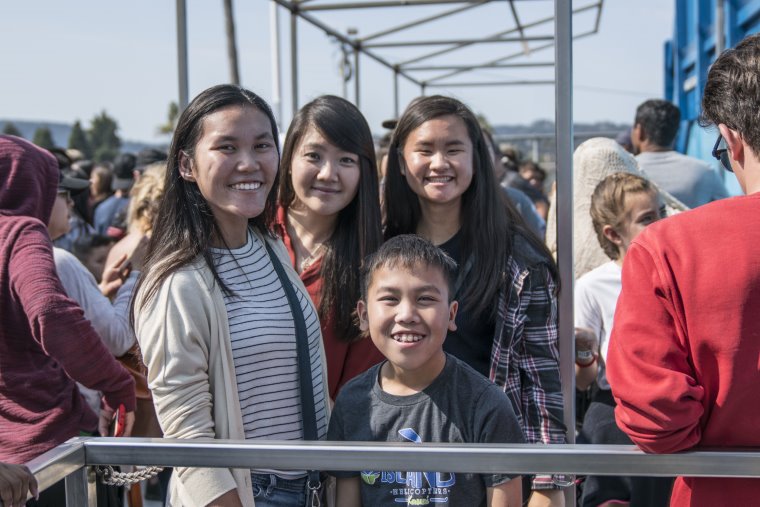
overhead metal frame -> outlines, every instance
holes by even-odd
[[[548,80],[522,80],[514,82],[496,81],[449,83],[444,81],[452,76],[485,68],[494,69],[518,68],[529,66],[549,66],[553,63],[513,62],[514,60],[554,46],[555,32],[542,35],[527,35],[526,31],[543,25],[550,27],[555,21],[555,15],[527,23],[522,22],[515,4],[526,0],[369,0],[338,3],[321,0],[271,0],[290,12],[292,17],[304,20],[351,49],[354,53],[354,92],[355,104],[359,107],[360,76],[359,69],[360,55],[367,56],[393,72],[394,114],[399,115],[398,79],[403,78],[418,86],[423,94],[428,87],[455,86],[494,86],[507,84],[534,85],[554,84]],[[508,13],[515,25],[507,30],[476,38],[409,40],[382,40],[390,35],[417,28],[425,24],[462,13],[491,3],[506,3],[509,7]],[[319,19],[316,13],[351,9],[358,10],[420,6],[445,6],[449,4],[464,4],[410,21],[361,37],[342,32]],[[521,42],[522,49],[489,61],[463,65],[442,66],[430,65],[412,65],[477,44],[493,44]],[[391,48],[423,47],[424,46],[446,46],[428,53],[403,61],[394,61],[381,55],[380,50]],[[597,11],[593,29],[573,36],[578,38],[597,33],[604,0],[597,0],[571,11],[571,17],[587,11]],[[293,55],[291,61],[292,79],[297,88],[298,75],[297,56]],[[433,77],[423,78],[416,73],[439,69],[446,72]],[[297,90],[293,90],[292,105],[293,112],[298,110]],[[295,38],[295,22],[291,22],[291,39]],[[568,0],[567,5],[572,6],[572,2]],[[292,47],[298,43],[291,41]]]

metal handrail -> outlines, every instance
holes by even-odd
[[[52,449],[27,463],[28,468],[35,476],[40,491],[44,490],[55,484],[66,477],[76,472],[86,465],[85,450],[85,439],[75,438]]]
[[[43,489],[85,466],[98,465],[139,465],[293,469],[350,470],[432,470],[454,472],[493,473],[567,473],[583,475],[676,476],[760,478],[760,450],[737,449],[703,450],[663,455],[646,454],[632,446],[604,445],[554,445],[548,446],[521,444],[488,445],[484,444],[417,444],[413,446],[393,443],[333,442],[259,442],[232,440],[195,441],[174,439],[114,438],[75,438],[28,463]]]
[[[307,469],[344,471],[359,470],[413,470],[484,473],[558,473],[582,475],[672,476],[760,478],[760,449],[729,449],[690,451],[676,454],[658,455],[645,454],[633,446],[603,445],[538,445],[516,444],[493,445],[479,444],[421,444],[409,445],[394,443],[272,441],[260,442],[233,440],[196,441],[172,439],[118,438],[74,438],[27,463],[42,490],[65,478],[66,482],[67,505],[80,507],[96,505],[93,474],[88,474],[88,467],[95,465],[144,465],[282,469],[286,470]]]

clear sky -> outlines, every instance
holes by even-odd
[[[135,0],[126,3],[97,0],[28,0],[0,3],[0,47],[4,58],[0,67],[0,118],[70,122],[79,119],[86,123],[102,109],[117,119],[123,139],[156,142],[167,140],[156,135],[157,126],[165,121],[169,102],[177,99],[177,77],[175,1]],[[663,44],[672,34],[674,0],[605,0],[599,33],[577,40],[574,45],[574,115],[577,122],[602,121],[630,122],[636,106],[646,98],[663,96]],[[222,0],[187,0],[190,97],[209,86],[229,80]],[[242,85],[262,95],[268,102],[273,100],[269,0],[234,0]],[[432,89],[428,91],[456,95],[495,124],[526,123],[555,116],[553,86]],[[337,44],[303,21],[299,25],[299,83],[301,104],[323,93],[342,94],[343,87],[338,70],[340,54]],[[507,2],[496,2],[421,28],[409,30],[383,40],[406,40],[472,38],[514,27]],[[375,132],[382,132],[381,121],[393,116],[393,73],[364,57],[360,62],[361,108]],[[319,18],[340,29],[355,27],[362,36],[452,7],[422,8],[367,9],[318,14]],[[520,49],[516,44],[484,44],[428,62],[461,64],[499,58]],[[490,69],[456,77],[457,81],[552,79],[553,69]],[[291,118],[290,102],[289,13],[280,8],[283,115],[286,122]],[[523,24],[552,15],[553,2],[548,0],[515,1]],[[425,48],[376,50],[389,59],[408,58],[437,48]],[[533,52],[515,62],[543,62],[553,60],[552,49]],[[402,80],[401,106],[420,93],[420,88]],[[580,33],[590,28],[591,16],[577,16],[573,28]],[[551,23],[527,32],[531,35],[551,35]],[[575,7],[591,4],[594,0],[575,0]],[[349,85],[349,99],[353,99],[353,84]]]

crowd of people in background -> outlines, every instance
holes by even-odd
[[[542,165],[495,139],[464,103],[446,96],[418,97],[398,119],[382,125],[391,131],[377,142],[361,112],[347,100],[329,95],[316,98],[297,111],[281,145],[276,118],[262,97],[239,86],[221,85],[202,91],[181,114],[168,151],[152,147],[96,164],[67,149],[44,150],[16,136],[0,135],[0,463],[0,497],[4,504],[37,506],[62,505],[63,482],[40,492],[22,464],[76,435],[109,435],[115,415],[124,417],[122,435],[195,439],[320,440],[562,444],[573,430],[582,444],[635,444],[650,452],[671,452],[698,446],[755,445],[752,393],[743,386],[757,380],[760,345],[754,316],[760,276],[753,254],[760,129],[751,111],[737,111],[728,101],[756,110],[758,89],[735,86],[736,82],[760,83],[760,37],[752,36],[719,57],[709,74],[702,123],[718,127],[720,135],[712,153],[749,196],[729,199],[716,167],[673,150],[681,119],[677,106],[660,99],[647,100],[634,112],[632,128],[617,139],[593,138],[578,145],[573,160],[576,387],[578,427],[565,427],[559,365],[556,189]],[[564,505],[564,488],[578,484],[580,506],[718,505],[729,495],[736,506],[753,500],[760,487],[750,480],[596,477],[442,474],[179,467],[160,476],[158,497],[170,505],[311,505],[329,489],[316,486],[337,479],[337,506],[434,503],[453,505]],[[121,505],[120,491],[100,487],[102,505]]]

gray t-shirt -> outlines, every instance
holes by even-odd
[[[663,189],[691,208],[694,208],[712,201],[728,197],[728,193],[717,172],[711,165],[701,160],[687,156],[675,151],[666,151],[664,152],[645,152],[635,156],[640,168],[646,177],[650,179]]]
[[[524,439],[509,399],[499,388],[461,361],[448,354],[446,364],[441,374],[422,392],[408,396],[397,396],[384,392],[379,386],[378,377],[382,363],[373,367],[344,386],[337,398],[328,429],[328,440],[337,441],[429,442],[464,443],[522,443]],[[395,505],[421,505],[429,503],[439,506],[486,506],[486,488],[501,484],[513,477],[507,474],[486,475],[439,472],[388,471],[364,471],[359,472],[330,472],[337,477],[361,476],[361,497],[363,507]]]

